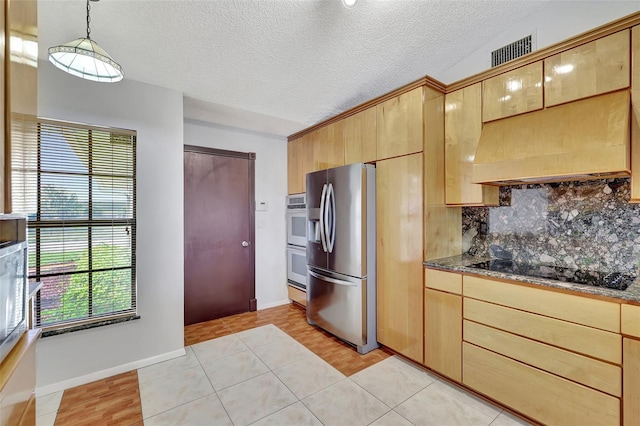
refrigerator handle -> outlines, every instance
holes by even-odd
[[[323,186],[320,203],[319,228],[320,226],[320,237],[324,253],[327,252],[327,247],[325,227],[325,220],[326,220],[324,211],[326,207],[325,202],[327,190],[327,185],[326,182]]]
[[[328,277],[321,275],[318,274],[308,269],[308,273],[312,276],[320,280],[335,284],[347,286],[351,286],[353,287],[358,286],[358,284],[333,278]]]
[[[327,210],[330,206],[331,210],[331,219],[330,224],[331,228],[328,233],[328,247],[328,252],[332,254],[335,242],[336,222],[336,215],[335,194],[333,185],[330,182],[329,185],[327,197],[328,201],[328,205]]]

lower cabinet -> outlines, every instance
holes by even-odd
[[[640,425],[640,341],[635,339],[623,338],[623,363],[624,367],[623,372],[624,400],[623,423],[625,426]]]
[[[529,418],[537,423],[552,425],[640,425],[640,339],[636,339],[636,321],[640,307],[609,301],[496,279],[426,268],[424,295],[424,334],[425,338],[424,365],[436,372]]]
[[[425,296],[425,365],[430,368],[458,382],[462,381],[462,355],[461,351],[462,337],[462,296],[426,288]]]
[[[36,370],[36,344],[40,334],[40,330],[28,330],[22,337],[0,365],[0,426],[35,426],[35,398]]]
[[[464,370],[463,383],[469,387],[544,424],[569,425],[620,425],[620,399],[613,397],[495,353],[465,342],[463,346],[463,358]]]

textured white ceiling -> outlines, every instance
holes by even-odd
[[[209,103],[211,113],[226,107],[231,111],[247,111],[257,117],[276,118],[281,130],[268,130],[275,133],[292,133],[426,75],[437,75],[469,55],[512,23],[525,18],[545,4],[545,0],[386,0],[360,0],[354,9],[345,9],[339,0],[103,0],[92,4],[91,36],[124,68],[125,78],[182,91],[192,109]],[[46,59],[48,47],[64,43],[85,34],[85,0],[39,0],[39,28],[40,58]]]

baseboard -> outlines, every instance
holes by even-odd
[[[177,350],[125,364],[95,372],[56,383],[36,388],[35,392],[37,397],[61,391],[115,375],[141,368],[185,355],[186,351],[182,348]]]
[[[258,310],[262,310],[270,308],[287,304],[291,303],[291,302],[288,298],[279,301],[262,304],[258,303],[258,307],[257,308]]]

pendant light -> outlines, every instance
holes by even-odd
[[[101,82],[117,82],[123,79],[123,74],[122,67],[111,58],[95,41],[90,38],[90,0],[87,0],[87,34],[86,38],[79,38],[68,43],[61,45],[49,48],[49,61],[58,68],[70,74],[86,79]]]

